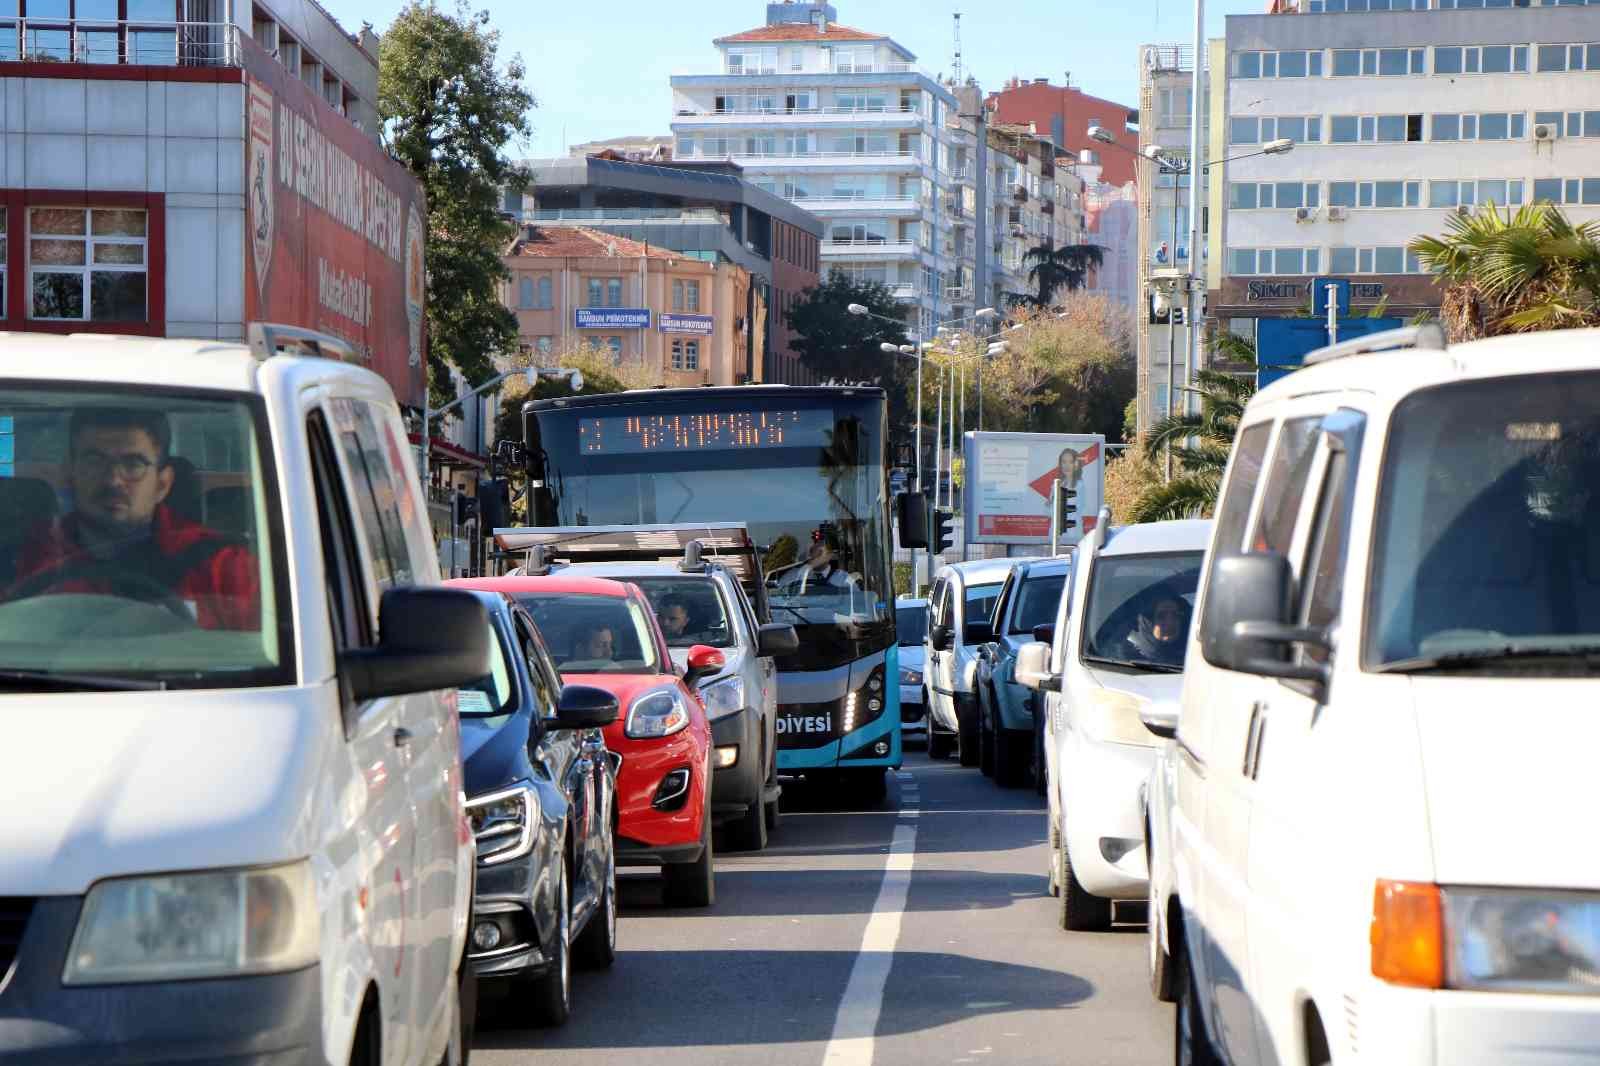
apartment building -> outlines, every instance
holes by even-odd
[[[1140,285],[1138,234],[1139,208],[1138,187],[1132,179],[1119,186],[1102,179],[1097,152],[1085,150],[1080,154],[1076,172],[1084,181],[1084,242],[1101,247],[1103,256],[1102,265],[1091,272],[1086,285],[1087,291],[1101,295],[1129,311],[1134,311],[1139,307]]]
[[[1275,137],[1295,140],[1293,152],[1229,162],[1210,192],[1211,215],[1224,221],[1212,229],[1209,314],[1226,321],[1296,313],[1310,303],[1309,280],[1321,275],[1351,278],[1357,311],[1381,304],[1400,317],[1437,307],[1440,293],[1406,245],[1415,235],[1443,233],[1449,215],[1491,202],[1514,207],[1540,200],[1558,203],[1579,222],[1600,217],[1600,97],[1594,88],[1600,67],[1600,7],[1532,0],[1468,4],[1463,0],[1415,0],[1370,11],[1362,0],[1304,0],[1299,11],[1228,18],[1225,40],[1214,45],[1215,63],[1227,72],[1226,92],[1210,137],[1211,158],[1243,154]]]
[[[1128,128],[1128,119],[1138,114],[1134,108],[1085,93],[1076,87],[1052,85],[1048,78],[1021,79],[1012,77],[1000,91],[989,95],[987,103],[996,124],[1030,125],[1061,147],[1075,153],[1090,146],[1086,131],[1092,126],[1099,126],[1111,132],[1117,144],[1131,150],[1136,146],[1137,134]],[[1112,150],[1103,160],[1103,179],[1108,184],[1120,186],[1134,180],[1134,160],[1131,153]]]
[[[1030,265],[1025,257],[1031,249],[1079,244],[1085,241],[1085,182],[1074,171],[1075,160],[1050,139],[1029,126],[997,124],[987,128],[988,156],[991,166],[989,231],[994,265],[988,273],[991,284],[989,306],[1000,308],[1037,293],[1028,276]]]
[[[767,3],[765,25],[716,39],[718,69],[713,72],[672,76],[674,160],[733,160],[756,186],[802,206],[820,218],[826,227],[821,253],[822,271],[839,271],[888,285],[905,307],[911,324],[925,331],[948,314],[947,286],[957,266],[945,252],[952,222],[938,207],[950,188],[948,113],[957,103],[951,89],[915,67],[915,55],[886,35],[839,25],[831,3]]]

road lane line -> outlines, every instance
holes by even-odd
[[[899,811],[878,895],[863,934],[861,946],[846,985],[823,1062],[825,1066],[871,1066],[874,1054],[875,1036],[885,990],[901,928],[914,862],[918,809],[908,805]],[[908,804],[915,801],[902,793],[902,802]]]

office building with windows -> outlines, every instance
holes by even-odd
[[[1302,0],[1302,10],[1228,18],[1225,41],[1215,43],[1212,63],[1227,71],[1226,91],[1210,136],[1210,158],[1244,154],[1278,137],[1296,141],[1293,152],[1228,162],[1209,192],[1211,217],[1224,220],[1210,230],[1209,314],[1222,320],[1302,313],[1310,308],[1310,279],[1320,275],[1350,278],[1356,312],[1381,305],[1397,317],[1437,308],[1441,292],[1406,245],[1418,235],[1443,233],[1450,215],[1491,203],[1514,208],[1540,199],[1559,204],[1578,222],[1600,217],[1600,109],[1600,6],[1532,0],[1413,0],[1380,4],[1365,0]]]
[[[951,188],[949,113],[957,104],[950,88],[914,67],[915,56],[888,36],[838,24],[833,6],[825,2],[769,2],[765,25],[714,40],[719,56],[716,72],[672,76],[674,160],[733,160],[756,186],[804,207],[825,222],[821,268],[887,284],[906,309],[909,322],[926,330],[949,314],[949,287],[960,287],[960,266],[946,250],[953,220],[939,208]]]

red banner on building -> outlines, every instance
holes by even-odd
[[[420,182],[248,37],[240,41],[246,78],[246,318],[309,327],[347,339],[361,354],[367,366],[384,377],[402,404],[422,405],[422,338],[425,285],[424,252],[426,207]]]

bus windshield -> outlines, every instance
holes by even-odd
[[[884,399],[877,390],[739,389],[631,393],[531,405],[526,423],[534,497],[536,526],[682,524],[690,522],[744,521],[761,552],[773,621],[804,627],[800,652],[779,663],[784,669],[813,669],[852,661],[892,643],[884,442]]]

